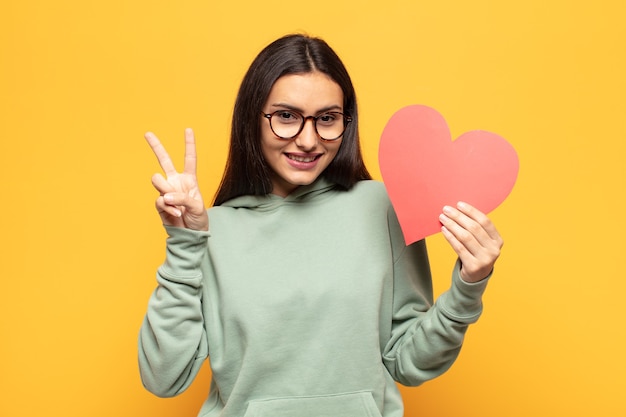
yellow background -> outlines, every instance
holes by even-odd
[[[471,328],[461,357],[447,374],[418,388],[403,389],[408,416],[625,416],[626,362],[624,256],[626,229],[624,214],[626,118],[626,7],[623,1],[533,0],[510,2],[498,0],[275,2],[247,1],[70,1],[16,0],[4,2],[0,11],[0,177],[1,181],[0,416],[194,416],[208,391],[208,368],[188,392],[175,399],[158,399],[142,389],[136,365],[136,337],[164,250],[164,234],[152,204],[155,196],[149,179],[159,166],[142,138],[145,130],[157,132],[176,161],[182,162],[184,127],[194,127],[199,141],[201,186],[207,201],[212,198],[224,165],[230,114],[240,79],[255,54],[272,39],[299,30],[326,38],[348,65],[359,95],[366,162],[378,179],[377,146],[384,124],[395,110],[414,103],[430,105],[444,114],[455,137],[470,129],[490,130],[507,138],[518,151],[522,168],[513,194],[491,215],[506,240],[504,251],[486,296],[486,310],[480,322]],[[428,238],[438,293],[447,288],[454,255],[439,235]]]

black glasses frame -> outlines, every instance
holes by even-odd
[[[336,111],[326,112],[318,116],[305,116],[296,111],[290,110],[288,112],[300,115],[302,121],[299,129],[293,136],[287,137],[281,136],[276,133],[272,125],[272,118],[274,115],[286,111],[284,110],[278,110],[272,113],[265,113],[261,111],[264,118],[268,119],[272,131],[276,137],[285,140],[291,140],[298,136],[303,130],[306,123],[309,119],[313,120],[313,125],[316,133],[323,141],[335,141],[342,137],[345,132],[348,123],[352,122],[351,116]],[[321,117],[329,114],[340,115],[343,117],[344,130],[336,138],[325,138],[320,135],[317,128],[317,120]]]

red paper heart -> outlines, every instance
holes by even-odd
[[[464,201],[487,213],[496,208],[510,193],[515,183],[519,168],[519,160],[514,148],[504,139],[496,134],[484,131],[469,131],[452,142],[449,129],[443,117],[434,109],[420,105],[413,105],[401,109],[392,116],[383,131],[379,147],[379,163],[384,182],[400,223],[407,245],[441,231],[441,225],[438,218],[444,205],[455,206],[457,202]]]

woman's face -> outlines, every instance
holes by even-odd
[[[313,183],[331,162],[338,152],[342,138],[332,141],[322,140],[316,132],[313,119],[307,120],[302,131],[292,140],[279,139],[272,131],[269,120],[261,115],[261,144],[263,155],[272,170],[273,194],[283,197],[287,196],[299,186]],[[339,85],[326,75],[319,72],[286,75],[278,79],[273,86],[263,109],[264,113],[269,114],[282,110],[299,113],[304,116],[318,116],[327,112],[343,112],[343,93]]]

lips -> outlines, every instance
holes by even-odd
[[[322,154],[301,154],[285,153],[286,158],[289,165],[297,169],[305,170],[314,168],[317,164]]]
[[[299,162],[303,162],[307,163],[308,162],[312,162],[319,158],[322,154],[310,155],[298,155],[287,153],[286,156],[291,160]]]

